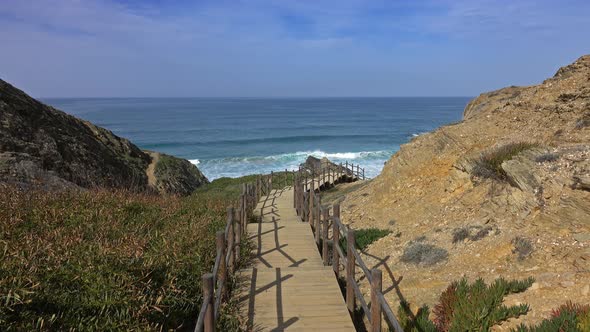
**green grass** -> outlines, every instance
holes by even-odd
[[[192,329],[201,304],[201,276],[212,269],[215,252],[215,232],[223,228],[226,220],[226,208],[236,200],[241,191],[241,183],[252,180],[252,176],[236,179],[221,179],[203,187],[189,197],[166,197],[120,190],[96,190],[53,193],[32,189],[25,190],[8,186],[0,186],[0,325],[3,331],[38,330],[71,330],[84,331],[129,330],[153,331]],[[222,319],[224,326],[235,326],[235,316],[230,306],[222,311],[229,316]]]
[[[472,171],[472,174],[478,177],[495,179],[500,180],[507,180],[506,173],[501,166],[503,162],[510,160],[519,154],[527,150],[537,147],[539,146],[535,143],[523,142],[518,142],[516,143],[509,143],[483,153],[476,162],[476,163]]]
[[[355,239],[356,245],[358,249],[363,250],[367,248],[371,244],[379,239],[389,235],[392,231],[387,230],[372,228],[366,229],[360,229],[355,231]]]
[[[388,230],[379,229],[375,228],[369,228],[365,229],[361,229],[355,230],[355,240],[356,248],[360,250],[364,250],[371,244],[379,239],[388,235],[392,232]],[[346,238],[340,239],[341,247],[345,253],[346,252],[347,244]]]

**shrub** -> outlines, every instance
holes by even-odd
[[[493,228],[491,226],[488,226],[481,228],[474,234],[470,236],[470,240],[473,241],[477,241],[484,238],[485,237],[491,232]]]
[[[355,241],[356,247],[360,250],[364,250],[371,244],[379,239],[384,237],[390,234],[391,232],[390,230],[386,230],[374,228],[369,228],[367,229],[361,229],[355,230]],[[347,245],[346,238],[343,238],[340,240],[343,251],[346,252],[346,247]]]
[[[543,321],[537,325],[531,326],[520,325],[515,331],[520,332],[550,332],[557,331],[580,332],[590,331],[590,306],[586,305],[575,304],[571,302],[568,302],[553,310],[550,318]]]
[[[468,228],[464,227],[456,229],[453,232],[453,238],[452,243],[455,243],[463,241],[469,237],[470,233]]]
[[[483,178],[487,178],[499,180],[506,180],[506,174],[501,166],[503,162],[510,160],[522,152],[538,146],[536,144],[525,142],[520,142],[518,143],[509,143],[482,154],[475,162],[475,164],[472,170],[472,175]]]
[[[360,229],[355,232],[355,237],[357,248],[364,250],[371,244],[379,239],[384,237],[390,234],[391,232],[390,230],[386,230],[374,228],[370,228],[366,229]]]
[[[523,260],[530,256],[534,250],[533,246],[530,240],[527,239],[519,236],[516,236],[512,241],[513,246],[514,244],[514,248],[512,252],[517,254],[519,260]]]
[[[590,125],[590,112],[587,112],[580,118],[576,121],[575,125],[575,129],[580,130],[586,127],[589,127]]]
[[[414,316],[412,313],[408,302],[402,300],[398,309],[398,319],[401,326],[404,332],[436,332],[437,330],[435,325],[428,319],[429,313],[429,307],[425,305],[418,309],[417,313]]]
[[[539,163],[550,162],[551,162],[555,161],[559,159],[559,154],[553,153],[545,153],[540,155],[535,158],[535,161]]]
[[[401,303],[398,311],[404,331],[440,331],[444,332],[453,331],[487,331],[496,324],[527,313],[530,308],[525,304],[509,307],[502,304],[503,299],[506,295],[524,291],[535,281],[531,278],[521,281],[510,281],[500,278],[487,286],[481,278],[471,284],[465,279],[453,283],[442,293],[438,303],[433,310],[435,317],[434,323],[427,319],[429,315],[428,307],[422,307],[415,316],[411,318],[408,303]]]
[[[401,257],[402,262],[415,264],[417,265],[430,266],[446,260],[448,257],[448,252],[444,249],[431,244],[419,242],[410,242],[408,246],[405,248],[403,253]]]

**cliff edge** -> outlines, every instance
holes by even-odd
[[[582,303],[590,303],[590,58],[586,55],[559,70],[554,76],[535,86],[506,88],[480,95],[466,106],[463,121],[420,136],[405,144],[386,164],[381,174],[367,185],[347,196],[342,209],[343,220],[354,228],[374,227],[392,230],[391,234],[368,247],[367,259],[377,265],[382,259],[390,266],[396,279],[403,276],[399,286],[405,299],[417,305],[436,303],[441,292],[453,281],[465,276],[472,280],[480,277],[489,282],[499,277],[522,279],[531,275],[537,282],[525,293],[507,296],[507,302],[531,304],[531,312],[504,325],[499,329],[513,327],[519,322],[534,323],[549,316],[551,310],[569,299]],[[387,295],[394,304],[399,298],[394,291]],[[434,260],[428,255],[440,253]]]
[[[166,172],[164,181],[181,182],[182,186],[166,186],[150,185],[147,172],[153,157],[125,139],[115,135],[110,131],[74,117],[36,100],[4,81],[0,79],[0,181],[22,185],[36,184],[51,189],[59,189],[77,187],[89,188],[94,187],[121,188],[136,190],[155,190],[161,193],[187,195],[207,180],[196,167],[187,161],[169,156],[167,160],[176,160],[178,175]]]

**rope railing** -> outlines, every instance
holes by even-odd
[[[297,213],[304,221],[309,223],[323,259],[324,265],[331,265],[336,277],[340,278],[341,272],[345,273],[344,278],[346,285],[345,301],[349,312],[353,315],[358,305],[362,309],[371,331],[381,331],[383,319],[395,332],[403,332],[401,326],[384,296],[382,288],[382,271],[378,269],[369,269],[356,247],[355,231],[343,223],[340,217],[340,202],[335,202],[331,208],[332,212],[330,217],[330,207],[321,205],[320,191],[326,187],[326,181],[335,183],[340,180],[346,180],[365,179],[363,167],[347,163],[339,165],[332,170],[328,169],[327,178],[324,172],[298,172],[295,176],[294,191],[294,205]],[[365,299],[356,278],[356,271],[357,267],[361,270],[362,274],[369,284],[371,290],[370,303]],[[346,246],[345,251],[341,246],[341,239],[346,239]],[[328,247],[331,243],[332,252],[330,256]],[[332,234],[331,240],[328,236],[330,229]]]

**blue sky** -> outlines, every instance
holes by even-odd
[[[245,97],[334,96],[470,96],[506,86],[535,84],[552,75],[560,67],[590,52],[590,1],[531,1],[432,0],[428,1],[312,0],[290,1],[270,0],[216,1],[162,0],[0,0],[0,77],[37,97],[158,97],[241,96]]]

